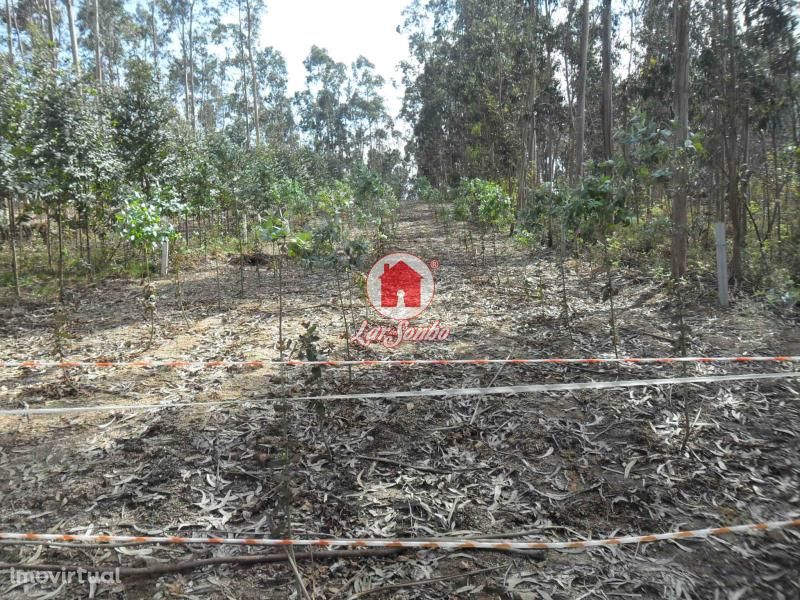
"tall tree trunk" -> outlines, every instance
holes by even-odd
[[[52,8],[52,0],[46,0],[46,14],[48,33],[48,38],[53,47],[55,46],[54,22]]]
[[[187,122],[191,123],[192,120],[190,114],[191,109],[190,104],[189,74],[188,43],[186,32],[186,26],[185,19],[181,16],[180,27],[180,40],[182,57],[184,92],[184,108],[185,118]]]
[[[690,0],[675,0],[676,18],[676,66],[674,88],[675,113],[677,117],[676,146],[682,149],[688,136],[688,73],[689,51],[689,22]],[[676,176],[676,185],[673,191],[672,212],[672,243],[671,247],[672,275],[676,278],[682,277],[686,272],[687,268],[688,238],[688,202],[687,198],[688,176],[685,164],[680,164]]]
[[[523,150],[518,175],[519,187],[518,192],[517,213],[524,209],[527,199],[527,176],[531,163],[534,168],[534,186],[538,185],[538,172],[536,152],[536,116],[535,109],[538,92],[538,63],[537,31],[538,25],[538,0],[531,0],[530,9],[532,38],[531,42],[533,59],[531,66],[527,105],[527,121],[523,123],[521,134]]]
[[[249,102],[248,98],[247,73],[245,62],[243,42],[242,20],[241,13],[241,0],[237,0],[238,19],[239,29],[239,58],[241,62],[242,83],[243,89],[244,111],[246,129],[245,142],[246,147],[250,148]]]
[[[11,252],[11,265],[14,284],[15,297],[18,301],[21,296],[19,280],[19,274],[17,257],[16,240],[17,235],[16,228],[16,221],[13,198],[10,193],[7,198],[9,221],[9,232]]]
[[[7,31],[8,59],[10,65],[14,64],[13,44],[12,29],[12,14],[10,0],[6,0],[5,4],[6,12],[6,27]]]
[[[151,30],[152,42],[153,66],[154,74],[157,86],[160,88],[160,83],[158,51],[157,26],[156,0],[151,0]]]
[[[253,24],[253,16],[251,2],[250,0],[246,0],[247,18],[248,56],[251,74],[252,91],[254,106],[253,116],[255,128],[256,140],[256,147],[260,146],[259,100],[260,100],[258,80],[253,55],[252,28]]]
[[[589,19],[589,0],[583,0],[581,14],[580,59],[576,99],[577,107],[575,133],[575,152],[576,162],[574,171],[575,175],[574,182],[579,182],[583,176],[584,147],[585,139],[585,105],[587,70]]]
[[[11,17],[13,21],[13,27],[16,34],[17,47],[18,53],[22,61],[22,66],[23,72],[25,71],[24,60],[24,56],[22,43],[21,38],[19,25],[17,19],[16,11],[11,12]]]
[[[80,77],[81,73],[81,69],[78,51],[78,46],[75,26],[72,0],[64,0],[67,14],[68,20],[73,66],[76,76]]]
[[[103,85],[103,73],[101,57],[101,43],[99,19],[99,0],[94,0],[94,6],[95,10],[94,21],[95,49],[96,73],[97,85],[99,87]]]
[[[48,39],[50,43],[49,51],[51,54],[52,65],[54,69],[57,67],[58,61],[58,53],[56,46],[54,27],[54,22],[52,8],[52,0],[46,0],[45,4]]]
[[[601,117],[603,137],[603,152],[605,160],[610,160],[612,156],[612,126],[613,122],[612,99],[612,75],[611,52],[611,0],[603,0],[602,15],[602,84],[601,107]]]
[[[189,103],[191,115],[191,124],[193,133],[196,133],[196,112],[195,108],[194,73],[194,68],[193,47],[194,43],[193,30],[193,18],[194,0],[189,3],[189,21],[188,44],[188,85]]]
[[[743,263],[742,258],[744,242],[743,230],[744,220],[742,215],[739,190],[738,159],[737,105],[738,101],[735,48],[735,41],[736,33],[733,0],[726,0],[727,49],[728,57],[728,72],[726,96],[727,100],[727,164],[728,178],[726,194],[726,199],[733,229],[733,250],[731,264],[731,276],[735,282],[741,282],[743,274]]]

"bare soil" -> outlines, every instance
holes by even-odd
[[[117,411],[62,416],[0,419],[0,531],[150,534],[375,537],[485,536],[559,540],[661,532],[796,517],[800,508],[800,387],[792,380],[483,397],[351,400],[327,403],[324,420],[309,402],[268,400],[313,392],[336,393],[643,378],[684,374],[679,366],[505,366],[354,367],[350,383],[347,369],[325,369],[318,385],[305,368],[143,369],[0,370],[0,408],[193,401],[198,407],[135,413]],[[299,577],[310,598],[585,598],[800,598],[800,532],[787,530],[754,535],[577,551],[522,554],[412,551],[389,557],[299,561]],[[354,358],[469,358],[613,356],[605,273],[587,261],[570,259],[564,264],[569,317],[564,319],[558,254],[548,250],[522,251],[498,234],[496,258],[488,237],[483,254],[464,248],[464,226],[436,222],[426,206],[405,206],[388,247],[438,261],[436,297],[420,323],[439,321],[453,333],[446,342],[350,348]],[[183,308],[173,279],[157,280],[158,325],[151,349],[138,281],[109,280],[71,291],[65,348],[70,359],[124,360],[143,357],[208,360],[278,357],[278,281],[266,260],[245,265],[245,294],[240,295],[239,264],[209,255],[182,275]],[[290,564],[284,563],[245,567],[225,565],[95,587],[40,585],[25,588],[0,571],[1,598],[213,598],[304,598]],[[798,323],[744,297],[727,311],[714,308],[714,281],[696,281],[683,299],[691,355],[800,354]],[[619,355],[670,356],[676,351],[678,301],[659,280],[630,265],[614,272]],[[284,335],[296,359],[304,321],[318,325],[322,357],[345,358],[344,328],[334,272],[293,264],[284,275]],[[0,546],[0,562],[142,566],[172,561],[262,552],[236,547],[76,547],[8,544]],[[54,358],[54,307],[30,303],[2,308],[0,358]],[[765,372],[790,366],[705,364],[686,367],[686,375]],[[348,322],[386,324],[367,304],[355,284]],[[688,402],[691,430],[684,452],[684,402]],[[234,405],[202,407],[203,401],[236,400]]]

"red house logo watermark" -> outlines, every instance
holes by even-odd
[[[383,263],[383,273],[378,277],[381,281],[381,307],[388,308],[395,308],[399,305],[414,308],[420,306],[421,284],[423,277],[405,262],[401,260],[394,265],[390,267],[388,263]]]
[[[367,292],[371,303],[377,312],[384,316],[400,321],[412,319],[419,315],[428,307],[434,296],[435,286],[433,274],[428,265],[420,258],[408,253],[398,252],[383,257],[374,264],[367,277]]]
[[[383,257],[373,265],[367,277],[367,294],[372,305],[379,314],[397,321],[396,326],[371,325],[365,319],[351,338],[351,342],[365,347],[374,344],[381,344],[387,348],[395,348],[405,342],[438,342],[447,341],[451,332],[438,321],[428,324],[416,323],[412,325],[408,322],[419,315],[427,309],[433,298],[435,290],[435,283],[431,268],[438,269],[438,261],[432,260],[430,266],[418,257],[407,253],[397,252]]]

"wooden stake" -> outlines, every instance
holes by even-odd
[[[169,239],[163,239],[161,246],[161,276],[165,278],[168,274],[169,258]]]

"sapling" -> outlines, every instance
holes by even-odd
[[[501,285],[500,279],[496,240],[497,229],[503,229],[513,223],[513,209],[510,197],[496,184],[475,179],[476,183],[474,187],[478,200],[478,217],[481,224],[482,234],[481,238],[483,254],[483,232],[488,229],[492,229],[492,245],[495,273],[498,285]]]
[[[258,235],[264,239],[269,239],[277,249],[277,253],[273,256],[278,280],[279,322],[279,339],[278,344],[281,361],[283,359],[284,346],[283,335],[283,277],[284,259],[300,259],[306,257],[312,245],[312,234],[302,231],[291,235],[291,226],[288,220],[281,215],[273,216],[262,222],[258,230]]]
[[[245,254],[244,249],[245,241],[244,237],[246,229],[246,224],[242,222],[241,232],[239,236],[239,273],[240,293],[240,297],[244,298],[245,294],[244,283],[244,258]]]
[[[142,305],[145,318],[149,325],[149,339],[146,349],[150,349],[154,340],[155,334],[156,310],[156,293],[155,288],[152,282],[148,280],[143,287]]]
[[[59,362],[65,362],[66,352],[65,344],[71,338],[68,329],[68,313],[64,304],[60,303],[55,308],[53,319],[53,352]],[[75,391],[75,385],[73,380],[69,373],[69,369],[61,369],[62,377],[62,383]]]
[[[577,227],[588,243],[599,242],[602,248],[602,267],[606,274],[606,283],[603,290],[603,300],[608,300],[610,309],[609,324],[611,331],[611,340],[615,355],[619,356],[614,299],[616,292],[613,285],[612,263],[609,246],[615,225],[628,223],[629,216],[624,203],[624,192],[615,188],[609,175],[587,175],[581,182],[580,188],[571,198],[565,207],[571,225]],[[603,168],[613,167],[613,163],[603,163]]]
[[[179,308],[186,323],[188,326],[189,323],[185,308],[183,285],[181,274],[186,257],[183,244],[177,243],[176,242],[173,254],[174,275],[176,290],[176,298],[179,304]],[[186,245],[188,248],[188,243]]]
[[[604,264],[607,277],[607,281],[603,295],[609,302],[610,311],[609,322],[611,333],[612,344],[614,352],[616,358],[619,358],[617,329],[616,324],[616,317],[614,301],[615,292],[613,284],[613,276],[611,262],[609,255],[608,242],[605,238],[603,241]]]
[[[559,265],[561,288],[562,313],[561,317],[568,330],[571,343],[573,340],[570,318],[570,309],[566,285],[565,253],[566,251],[566,231],[562,216],[559,255]]]
[[[135,246],[139,246],[144,253],[145,261],[143,298],[142,299],[145,315],[150,325],[150,335],[147,347],[149,349],[153,343],[155,332],[156,298],[155,289],[150,280],[149,257],[148,250],[154,250],[165,240],[178,237],[173,227],[162,215],[164,207],[156,202],[148,202],[143,195],[133,191],[131,199],[125,201],[122,208],[117,214],[117,230],[121,236]]]
[[[279,320],[278,325],[278,345],[280,368],[281,396],[285,399],[276,406],[276,410],[282,413],[284,440],[283,500],[286,518],[285,527],[285,535],[290,536],[292,519],[291,512],[290,457],[289,451],[291,440],[290,405],[285,401],[286,395],[286,372],[284,360],[284,354],[285,348],[283,326],[283,282],[284,260],[303,258],[308,252],[311,246],[312,238],[311,233],[301,232],[291,235],[291,227],[288,220],[280,214],[271,217],[261,223],[257,230],[260,237],[271,240],[277,247],[277,253],[275,257],[278,281]]]
[[[319,338],[316,325],[309,322],[303,322],[304,333],[299,336],[299,343],[301,358],[312,362],[320,360],[318,346]],[[318,399],[312,401],[322,439],[327,451],[330,460],[334,463],[334,458],[329,441],[326,405],[323,400]],[[322,365],[312,365],[306,377],[306,384],[309,395],[316,396],[322,395]]]
[[[674,349],[683,357],[688,356],[689,336],[689,329],[685,322],[684,315],[685,310],[684,297],[684,286],[686,282],[683,279],[671,280],[671,288],[676,298],[678,329],[678,337],[674,342]],[[690,436],[691,431],[689,398],[687,386],[682,386],[683,401],[684,433],[679,453],[683,454],[686,449]],[[687,369],[688,363],[682,362],[681,367],[683,376],[687,376]]]
[[[149,251],[154,251],[162,242],[175,236],[176,232],[170,223],[164,218],[165,210],[161,203],[147,201],[142,194],[133,191],[131,199],[125,199],[122,207],[116,216],[117,230],[123,239],[142,249],[145,257],[145,279],[149,279],[150,272],[149,263]]]
[[[358,268],[363,266],[364,260],[369,252],[369,244],[367,240],[352,239],[345,245],[345,253],[347,257],[347,271],[348,275],[347,280],[350,310],[351,316],[351,323],[355,323],[355,317],[353,297],[353,278],[354,274]]]
[[[338,301],[343,320],[346,360],[351,360],[350,347],[350,328],[348,322],[348,307],[351,317],[350,323],[354,325],[353,310],[352,273],[353,268],[360,265],[368,249],[367,243],[360,240],[350,240],[345,243],[343,250],[334,256],[336,263],[336,280]],[[349,302],[349,306],[345,305],[343,292],[340,281],[340,270],[345,272]],[[352,386],[352,367],[348,364],[348,384]]]

